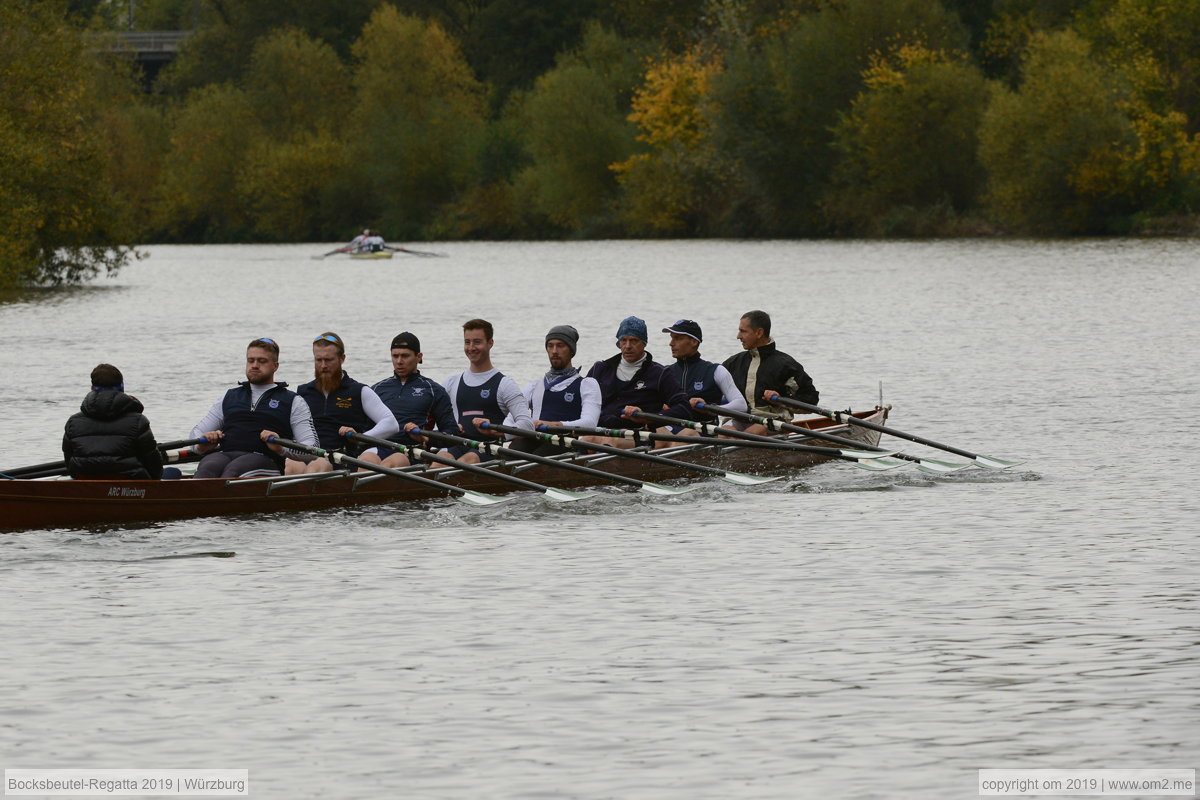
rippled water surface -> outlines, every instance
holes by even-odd
[[[878,474],[830,463],[753,491],[708,481],[686,498],[654,500],[617,491],[565,508],[528,495],[493,512],[450,503],[185,522],[107,530],[59,530],[0,534],[0,765],[12,768],[246,768],[256,798],[614,798],[975,797],[978,768],[1194,768],[1200,747],[1200,621],[1196,466],[1200,271],[1195,240],[1082,242],[433,244],[450,258],[359,262],[310,259],[328,246],[158,247],[115,279],[64,292],[28,294],[0,305],[3,381],[0,468],[52,460],[96,362],[117,363],[162,439],[183,438],[223,389],[239,378],[245,341],[265,334],[283,345],[281,378],[297,385],[310,375],[308,341],[327,328],[346,337],[350,374],[370,383],[388,374],[387,343],[403,328],[421,336],[427,374],[439,380],[464,367],[459,325],[478,315],[496,324],[495,364],[523,384],[542,373],[545,329],[566,321],[581,330],[579,364],[610,356],[618,320],[636,313],[655,331],[683,316],[703,324],[707,358],[732,354],[738,315],[758,306],[771,312],[779,345],[805,363],[829,407],[870,407],[882,389],[895,426],[977,452],[1025,461],[1009,473],[969,471],[938,480],[910,470]],[[669,359],[666,334],[651,333],[651,353]]]

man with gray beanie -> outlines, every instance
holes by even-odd
[[[524,393],[529,402],[534,427],[544,424],[590,427],[597,426],[601,405],[601,390],[595,379],[581,376],[571,362],[577,351],[579,332],[571,325],[555,325],[545,336],[545,346],[550,368],[542,379],[531,382]],[[548,443],[539,443],[531,439],[519,439],[510,445],[511,449],[543,455],[552,455],[564,452],[568,449]]]

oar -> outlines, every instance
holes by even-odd
[[[0,471],[0,476],[13,479],[29,479],[66,474],[66,461],[59,461]],[[161,451],[180,449],[195,444],[206,443],[207,439],[199,438],[195,439],[181,440],[157,444],[157,449]]]
[[[591,442],[586,442],[566,436],[548,433],[538,433],[536,438],[574,449],[590,450],[669,466],[717,476],[730,483],[743,486],[751,486],[779,480],[780,476],[768,477],[738,473],[708,466],[683,462],[677,460]],[[484,422],[481,427],[507,433],[515,433],[522,430],[514,427]]]
[[[358,433],[348,433],[349,438],[369,444],[405,451],[413,458],[453,467],[471,473],[483,475],[508,483],[541,492],[546,497],[557,502],[571,502],[591,498],[595,494],[571,492],[542,485],[528,480],[474,464],[465,463],[452,458],[442,456],[420,448]],[[425,435],[426,431],[417,431],[420,435]]]
[[[503,498],[462,488],[424,477],[354,458],[338,452],[333,452],[277,437],[271,437],[271,440],[283,446],[297,451],[330,458],[334,463],[353,465],[368,470],[410,481],[453,494],[461,501],[476,506],[488,506],[507,501],[512,498]]]
[[[896,458],[915,463],[919,470],[933,474],[947,474],[972,466],[968,464],[960,464],[918,457],[895,451],[888,451],[883,448],[780,421],[775,419],[699,402],[697,408],[706,409],[719,415],[750,422],[761,424],[774,431],[799,433],[809,437],[884,453],[889,453]]]
[[[743,440],[748,443],[740,446],[757,446],[749,443],[769,444],[779,448],[850,460],[865,469],[877,471],[891,469],[906,465],[889,458],[896,452],[866,445],[866,449],[852,440],[842,440],[856,445],[849,449],[804,445],[789,440],[748,433],[693,420],[686,420],[649,412],[639,411],[633,416],[661,424],[684,427],[712,437],[727,437],[737,440]],[[679,439],[660,439],[664,441],[707,441],[702,437],[689,437]],[[725,446],[732,446],[735,442],[720,442]],[[653,434],[660,437],[666,434]]]
[[[315,255],[311,257],[314,260],[320,260],[334,254],[350,252],[351,248],[343,246],[322,255]]]
[[[588,467],[540,455],[512,450],[504,445],[497,442],[478,441],[437,431],[420,430],[415,433],[431,438],[459,444],[506,459],[532,462],[601,479],[638,487],[638,491],[646,494],[658,496],[673,496],[693,491],[692,487],[676,488]],[[520,430],[529,438],[537,438],[536,432]]]
[[[994,470],[1003,470],[1023,463],[979,454],[951,446],[946,445],[892,428],[863,420],[846,413],[833,411],[778,395],[773,402],[824,416],[835,421],[859,426],[972,459],[977,466]]]
[[[434,252],[416,250],[400,247],[385,245],[385,248],[392,251],[404,253],[422,257],[447,257],[447,254]]]

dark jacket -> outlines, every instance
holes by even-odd
[[[632,378],[627,382],[622,382],[617,375],[617,368],[622,357],[620,353],[608,359],[596,362],[586,376],[597,380],[602,394],[602,401],[599,423],[601,427],[630,429],[641,428],[645,424],[619,417],[625,406],[634,406],[648,412],[691,420],[693,416],[689,401],[678,381],[669,369],[653,361],[652,354],[645,352],[646,360]]]
[[[766,403],[762,397],[764,390],[771,389],[786,397],[812,404],[818,403],[819,395],[810,376],[806,373],[802,365],[789,355],[778,350],[773,341],[752,350],[744,350],[726,359],[723,364],[730,373],[736,386],[746,398],[751,409],[765,410],[777,413],[779,408]],[[757,364],[752,398],[747,393],[748,373],[752,364]]]
[[[81,405],[81,410],[67,420],[63,441],[63,451],[68,470],[73,477],[118,477],[134,479],[160,479],[163,470],[161,457],[147,418],[141,413],[144,409],[140,401],[120,391],[107,389],[88,393]]]

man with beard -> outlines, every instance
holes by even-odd
[[[74,479],[100,478],[150,479],[157,480],[162,477],[163,467],[156,441],[140,402],[124,392],[123,377],[119,369],[109,364],[100,364],[91,371],[91,390],[82,402],[80,411],[72,416],[66,423],[62,447],[68,471]]]
[[[348,432],[355,432],[386,439],[399,431],[397,419],[374,391],[363,383],[353,380],[343,369],[345,359],[344,342],[336,333],[326,331],[313,340],[314,373],[315,379],[298,387],[296,393],[308,403],[322,449],[356,454],[363,448],[344,437]],[[334,466],[326,456],[304,464],[293,460],[287,462],[284,474],[330,472]]]
[[[463,324],[464,352],[469,362],[469,369],[445,380],[444,386],[451,401],[454,415],[462,431],[462,435],[473,438],[495,438],[495,434],[478,427],[479,422],[503,423],[510,416],[512,425],[529,430],[533,429],[527,400],[515,382],[498,371],[492,364],[489,356],[494,344],[492,324],[482,319],[473,319]],[[464,445],[459,445],[445,449],[449,455],[467,464],[495,459],[494,455],[481,453]]]
[[[387,437],[398,444],[415,445],[420,443],[409,434],[409,430],[435,425],[441,432],[457,435],[459,431],[450,399],[442,385],[431,380],[420,373],[419,366],[423,360],[419,339],[412,332],[404,331],[393,338],[390,351],[394,374],[371,387],[388,409],[399,426],[397,432]],[[410,460],[403,452],[377,447],[368,449],[359,456],[362,460],[395,468],[409,466]]]
[[[263,337],[251,341],[247,347],[245,373],[247,380],[226,392],[192,430],[191,438],[205,438],[209,443],[196,446],[199,452],[209,452],[220,442],[221,450],[204,456],[195,473],[196,478],[227,478],[277,475],[282,472],[285,458],[306,462],[312,459],[304,454],[286,450],[268,439],[279,436],[313,447],[318,446],[317,436],[308,404],[286,388],[287,384],[273,380],[278,367],[279,348],[274,340]]]
[[[637,317],[628,317],[620,323],[616,336],[620,353],[606,360],[595,362],[587,376],[596,379],[602,394],[602,404],[599,422],[601,427],[635,429],[642,428],[645,424],[631,416],[639,411],[658,413],[684,419],[692,419],[691,405],[674,375],[662,365],[654,361],[651,354],[645,350],[648,333],[645,321]],[[584,436],[583,440],[629,449],[635,446],[633,439]]]
[[[744,350],[726,359],[723,364],[729,371],[739,392],[747,402],[752,414],[789,421],[792,415],[787,409],[770,403],[771,399],[780,395],[811,404],[818,403],[819,394],[802,365],[789,355],[778,350],[772,337],[770,316],[760,309],[747,312],[740,318],[737,336]],[[758,434],[770,434],[769,430],[760,424],[728,419],[725,426]]]
[[[569,426],[595,427],[600,417],[601,397],[600,388],[595,379],[582,376],[572,362],[577,349],[579,334],[572,325],[558,325],[551,328],[545,338],[545,347],[550,367],[542,379],[531,382],[525,392],[535,427],[543,424]],[[540,455],[553,455],[565,452],[569,448],[522,438],[512,442],[511,449],[521,452],[530,452]]]

